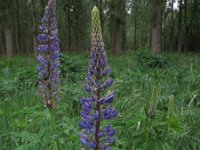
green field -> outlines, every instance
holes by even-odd
[[[161,56],[154,56],[145,52],[135,53],[127,52],[120,56],[108,55],[109,62],[111,69],[111,75],[114,80],[114,84],[110,90],[114,90],[117,94],[116,98],[113,104],[119,111],[118,117],[112,121],[113,127],[117,129],[117,140],[113,146],[113,150],[139,150],[143,149],[154,150],[200,150],[200,54],[196,53],[188,53],[184,54],[174,53],[165,53]],[[0,58],[0,150],[54,150],[57,142],[59,150],[80,150],[81,146],[78,135],[80,130],[77,122],[80,119],[79,114],[81,107],[79,103],[80,98],[89,96],[84,90],[83,86],[86,81],[85,77],[87,73],[88,58],[88,54],[81,55],[75,54],[64,54],[62,57],[61,75],[62,93],[62,98],[56,111],[55,123],[49,110],[44,108],[42,99],[38,96],[37,79],[37,74],[36,70],[37,64],[35,58],[31,57],[20,56],[8,59]],[[153,112],[153,116],[148,113],[151,109]]]

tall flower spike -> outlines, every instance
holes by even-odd
[[[59,68],[60,64],[59,57],[60,59],[60,53],[58,34],[56,18],[56,4],[55,0],[49,0],[47,6],[46,6],[43,18],[41,20],[41,24],[39,27],[39,31],[40,33],[37,38],[38,40],[38,47],[35,49],[38,51],[39,55],[37,56],[37,60],[39,64],[37,70],[39,74],[39,85],[40,93],[44,100],[45,106],[50,109],[53,109],[57,106],[54,104],[54,100],[59,100],[60,88],[60,81],[59,76],[60,72]]]
[[[111,145],[116,139],[114,136],[117,131],[113,129],[111,124],[106,126],[102,126],[102,120],[111,120],[118,114],[117,110],[112,108],[111,104],[114,100],[115,96],[114,92],[105,95],[107,89],[112,85],[113,81],[110,77],[106,77],[110,74],[110,69],[108,65],[102,37],[101,28],[100,24],[99,11],[97,7],[95,6],[92,11],[92,40],[90,58],[87,77],[88,82],[84,86],[85,90],[90,94],[91,98],[81,98],[80,102],[82,106],[83,111],[80,112],[82,119],[79,123],[79,125],[82,129],[82,133],[79,134],[80,138],[80,142],[88,148],[92,148],[95,150],[111,150]]]

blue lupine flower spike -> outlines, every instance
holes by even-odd
[[[49,0],[47,5],[45,9],[44,15],[41,21],[41,25],[39,27],[39,31],[40,33],[37,38],[38,40],[38,47],[35,49],[38,51],[39,55],[37,56],[37,60],[39,64],[37,70],[39,74],[39,85],[40,93],[44,101],[45,106],[50,109],[53,109],[57,106],[54,104],[54,100],[59,100],[60,98],[60,81],[59,77],[60,71],[59,67],[60,65],[60,60],[59,62],[60,55],[59,50],[60,52],[59,43],[57,26],[56,15],[56,4],[55,0]]]
[[[117,110],[111,107],[111,103],[115,100],[115,93],[113,92],[106,94],[108,88],[112,85],[113,81],[111,77],[108,77],[110,73],[110,68],[107,61],[106,54],[102,37],[100,22],[99,11],[97,7],[94,7],[92,11],[92,40],[90,58],[87,77],[88,82],[84,86],[85,90],[90,94],[91,98],[81,98],[80,102],[82,106],[83,111],[79,112],[82,119],[79,123],[79,125],[82,129],[82,131],[79,135],[81,143],[87,147],[96,150],[111,150],[111,144],[116,140],[115,136],[116,130],[112,128],[112,125],[110,124],[106,126],[102,126],[102,120],[111,120],[118,114]]]

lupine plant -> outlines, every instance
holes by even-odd
[[[99,11],[97,7],[95,6],[92,11],[92,40],[90,54],[90,59],[88,68],[87,81],[88,81],[84,86],[85,90],[90,94],[90,98],[81,98],[80,102],[83,110],[79,112],[82,118],[79,122],[79,126],[83,129],[81,133],[79,133],[80,138],[80,142],[88,148],[91,148],[95,150],[100,150],[98,149],[107,150],[111,150],[111,144],[116,140],[115,136],[116,130],[112,128],[112,124],[105,125],[105,120],[111,120],[118,115],[118,111],[110,106],[114,100],[115,96],[115,92],[107,93],[107,89],[112,85],[113,81],[111,77],[108,77],[110,73],[110,68],[109,68],[103,41],[102,36],[100,22]]]
[[[37,38],[39,44],[36,50],[40,53],[37,57],[37,58],[39,65],[37,69],[39,73],[39,83],[40,93],[44,101],[45,106],[50,109],[53,109],[57,106],[54,104],[54,100],[59,100],[60,86],[60,81],[59,76],[60,72],[59,68],[60,64],[59,58],[60,58],[59,50],[60,52],[59,43],[57,26],[56,15],[56,1],[54,0],[49,0],[47,5],[45,9],[44,15],[41,21],[42,24],[39,27],[39,31],[40,33]]]
[[[37,69],[39,73],[39,85],[40,93],[44,101],[44,104],[50,111],[52,130],[54,132],[56,132],[56,125],[55,114],[53,110],[57,107],[56,106],[55,102],[59,100],[60,98],[60,81],[59,77],[60,71],[59,67],[60,65],[60,60],[59,62],[60,55],[59,50],[60,52],[59,43],[57,26],[56,15],[56,0],[49,0],[47,6],[46,6],[43,18],[41,19],[41,23],[42,23],[39,27],[39,31],[40,33],[37,38],[39,44],[36,50],[40,53],[37,57],[37,58],[39,65]],[[59,143],[57,139],[56,141],[54,141],[55,145],[55,149],[59,149]]]

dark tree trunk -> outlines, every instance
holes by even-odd
[[[182,29],[182,14],[183,4],[183,0],[180,0],[179,3],[179,8],[178,23],[178,52],[181,52],[182,50],[183,45],[183,41],[182,36],[183,38]]]
[[[4,46],[3,37],[2,34],[3,36],[2,29],[2,25],[0,21],[0,55],[4,55]]]
[[[3,32],[0,28],[0,54],[4,55],[5,56],[6,56],[6,52],[5,49],[6,51],[5,45],[5,41],[4,43],[5,40],[4,39],[5,35],[4,37],[4,30]]]
[[[150,24],[149,29],[149,45],[151,49],[152,47],[152,24]]]
[[[170,40],[170,46],[169,46],[171,51],[175,50],[174,49],[174,0],[172,0],[171,3],[170,17],[171,17],[170,32],[170,38],[171,42]]]
[[[6,6],[5,18],[4,27],[4,31],[6,46],[6,56],[8,57],[12,57],[13,55],[13,49],[12,34],[12,19],[11,12],[11,8],[10,4],[11,6],[11,1],[8,2],[9,5]]]
[[[19,27],[19,8],[20,10],[19,6],[19,2],[20,1],[16,0],[16,3],[13,3],[16,5],[16,9],[13,11],[17,12],[15,13],[14,26],[14,40],[15,52],[13,53],[18,54],[20,50],[19,45],[20,45],[19,42],[19,30],[20,32]]]
[[[35,5],[36,5],[34,0],[32,0],[32,33],[33,47],[33,51],[35,55],[37,55],[36,52],[36,50],[35,50],[37,46],[37,41],[36,36],[37,32],[37,28],[36,25],[37,27],[36,18],[37,18],[36,13],[36,9]]]
[[[110,21],[111,39],[111,50],[115,53],[119,53],[123,51],[125,51],[126,32],[125,21],[126,14],[125,7],[125,1],[123,0],[112,0],[111,5],[111,17]]]
[[[71,51],[72,49],[72,45],[71,32],[71,22],[70,11],[70,7],[68,4],[68,8],[66,9],[68,9],[67,13],[68,27],[68,50]]]
[[[151,44],[151,48],[153,52],[154,53],[158,54],[161,53],[161,32],[162,28],[161,30],[162,24],[162,1],[160,0],[154,0],[153,9],[152,27],[152,35]]]
[[[4,32],[5,36],[6,44],[6,53],[7,57],[12,57],[13,56],[12,41],[12,36],[11,29],[10,28],[6,28]]]
[[[187,2],[188,4],[187,0],[184,0],[184,25],[185,29],[183,30],[185,30],[184,37],[184,52],[186,52],[188,48],[187,49],[188,37],[188,31],[187,18]]]
[[[135,13],[134,18],[134,49],[136,53],[137,47],[137,17]]]

